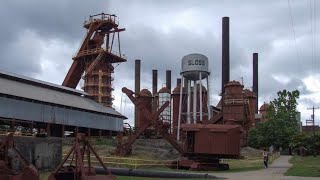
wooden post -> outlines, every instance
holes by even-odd
[[[50,123],[47,123],[46,130],[48,138],[49,137],[51,136],[51,128]]]

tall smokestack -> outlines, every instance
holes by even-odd
[[[135,60],[135,92],[137,95],[140,91],[140,81],[141,65],[141,60],[137,60],[139,59]],[[138,113],[138,109],[135,105],[135,107],[134,116],[135,114],[134,125],[137,129],[139,125],[138,123],[139,121]]]
[[[256,102],[256,106],[255,104],[256,108],[255,111],[257,112],[255,112],[257,115],[258,111],[258,53],[253,53],[253,92],[256,96],[257,97]]]
[[[171,70],[166,70],[166,86],[170,91],[171,93]]]
[[[158,109],[157,105],[158,99],[156,96],[158,89],[158,70],[154,69],[152,71],[152,93],[153,97],[152,104],[152,112],[156,112],[157,108]]]
[[[177,82],[176,86],[180,86],[181,84],[181,78],[177,78]]]
[[[157,92],[158,87],[157,89],[158,72],[157,70],[152,70],[152,90],[153,98],[152,107],[152,111],[154,112],[156,111],[158,107],[157,106],[157,100],[156,96]]]
[[[158,74],[157,70],[152,70],[152,92],[153,96],[155,96],[157,92],[157,88],[158,90],[157,86]]]
[[[224,89],[224,85],[228,83],[230,80],[230,67],[229,42],[229,17],[223,17],[222,20],[222,84],[221,91],[223,95],[225,91]]]

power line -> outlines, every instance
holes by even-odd
[[[318,63],[317,64],[316,57],[317,59],[316,53],[317,55],[316,48],[316,1],[314,0],[312,4],[312,0],[310,0],[310,12],[311,24],[311,31],[312,37],[311,35],[312,49],[312,67],[312,73],[315,73],[315,70]]]
[[[293,19],[291,7],[290,2],[290,0],[286,1],[288,2],[289,11],[291,20],[291,24],[294,38],[296,51],[298,64],[298,65],[301,70],[300,61],[300,55],[297,45],[296,34],[295,32]]]
[[[310,3],[309,2],[310,6],[310,23],[311,39],[311,63],[312,67],[311,68],[313,74],[314,60],[314,40],[313,25],[313,11],[312,4],[312,0],[309,1]]]
[[[317,22],[316,7],[316,0],[314,0],[314,31],[315,35],[314,40],[315,38],[314,42],[314,46],[315,60],[315,66],[317,66],[317,64],[319,69],[319,63],[316,59],[317,59],[317,42],[316,44],[317,40],[316,38],[317,36]],[[317,67],[313,67],[315,68]]]

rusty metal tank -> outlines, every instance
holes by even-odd
[[[152,112],[152,99],[153,99],[152,95],[150,91],[146,89],[142,89],[138,94],[137,97],[140,101],[141,99],[142,104],[151,112]],[[137,128],[138,128],[147,121],[146,117],[143,115],[143,111],[142,110],[138,110],[138,115],[139,113],[138,118],[139,116],[138,124]]]
[[[231,124],[229,125],[236,124],[243,125],[244,117],[245,119],[244,113],[245,115],[244,108],[244,98],[243,85],[242,85],[237,81],[230,81],[229,83],[225,85],[225,93],[223,96],[223,115],[224,123],[227,124]]]
[[[260,107],[259,112],[261,115],[261,117],[260,122],[264,122],[267,121],[267,117],[266,119],[267,114],[267,110],[270,105],[266,103],[265,103]]]
[[[248,130],[252,127],[254,126],[255,122],[256,103],[257,99],[254,93],[248,89],[246,89],[244,90],[245,98],[247,99],[246,103],[247,101],[247,107],[245,107],[249,110],[247,111],[246,112],[247,116],[247,120],[248,120],[246,129]]]

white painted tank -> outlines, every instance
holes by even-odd
[[[191,80],[196,81],[200,79],[199,77],[200,71],[201,73],[201,80],[207,78],[210,73],[209,70],[208,65],[208,58],[205,56],[201,54],[191,54],[184,56],[182,59],[181,72],[180,74],[185,78],[188,80]]]

